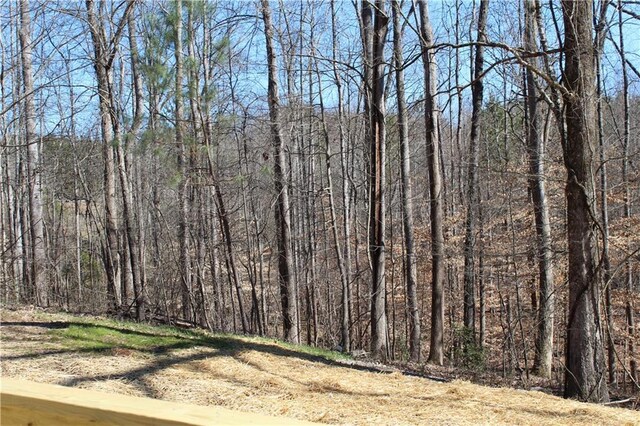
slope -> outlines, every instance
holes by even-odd
[[[195,404],[220,406],[243,411],[291,417],[330,424],[458,424],[514,424],[529,425],[590,424],[640,424],[638,413],[627,410],[568,401],[541,393],[501,388],[490,388],[459,381],[441,383],[398,373],[377,373],[346,365],[343,355],[307,347],[295,347],[268,339],[213,334],[84,317],[25,310],[13,311],[2,309],[1,313],[1,376]]]

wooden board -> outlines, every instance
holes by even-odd
[[[280,426],[309,425],[314,424],[294,419],[270,417],[253,413],[239,412],[219,407],[207,407],[142,398],[26,381],[3,378],[0,381],[0,422],[3,426],[18,425],[38,426],[43,425],[62,425],[66,426],[91,424],[96,425],[225,425],[233,426],[248,425],[276,425]]]

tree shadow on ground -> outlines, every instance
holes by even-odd
[[[51,330],[61,330],[74,326],[83,327],[90,332],[92,328],[106,329],[123,334],[150,337],[161,337],[179,339],[171,344],[157,345],[147,348],[131,348],[117,343],[107,343],[102,347],[57,349],[2,357],[2,361],[43,358],[49,356],[68,354],[113,354],[116,349],[128,349],[156,356],[152,362],[140,367],[127,369],[118,373],[100,374],[87,374],[62,380],[60,384],[67,386],[78,386],[86,383],[116,380],[122,380],[137,388],[147,397],[160,398],[165,397],[152,386],[150,379],[152,375],[166,369],[199,361],[220,357],[230,357],[262,373],[267,373],[309,388],[314,392],[328,392],[344,394],[348,396],[363,396],[368,398],[389,397],[387,393],[364,392],[350,391],[339,386],[316,381],[311,375],[309,381],[297,379],[283,371],[271,370],[248,360],[243,354],[250,350],[280,357],[295,358],[311,362],[347,368],[354,370],[382,372],[374,367],[348,364],[311,354],[300,352],[280,346],[276,343],[258,342],[232,336],[208,336],[203,334],[178,331],[172,333],[161,329],[157,333],[134,330],[124,327],[68,321],[51,321],[49,322],[0,322],[0,332],[3,327],[39,327]],[[551,412],[542,408],[514,407],[495,406],[507,412],[515,410],[524,411],[533,415],[546,417],[552,416],[558,420],[576,418],[576,413],[568,412]],[[247,387],[252,385],[231,374],[211,371],[212,379],[225,381]],[[183,354],[171,351],[201,347],[200,352]],[[464,405],[472,400],[452,402],[452,406],[465,409]],[[419,399],[423,401],[434,400],[441,396],[423,396]],[[475,399],[477,403],[487,405],[486,401]]]
[[[38,322],[17,321],[19,322],[11,321],[0,321],[0,327],[14,326],[31,327],[38,327],[52,329],[62,329],[66,328],[75,323],[60,321]]]
[[[60,355],[66,353],[106,353],[119,349],[125,349],[154,354],[165,354],[174,350],[187,349],[195,347],[204,347],[218,350],[223,355],[236,358],[241,353],[247,351],[255,351],[269,354],[280,357],[295,358],[311,362],[347,368],[359,371],[379,373],[388,373],[393,372],[376,366],[330,359],[317,355],[307,353],[281,346],[275,339],[273,343],[252,341],[231,335],[205,335],[194,331],[184,330],[169,331],[160,329],[156,332],[129,329],[125,326],[120,327],[113,325],[97,324],[75,321],[65,321],[33,322],[23,321],[15,322],[0,322],[0,329],[5,326],[34,327],[46,328],[52,330],[61,330],[74,326],[83,328],[89,333],[93,330],[104,329],[132,336],[156,338],[173,338],[179,341],[169,344],[151,345],[147,348],[115,342],[105,342],[98,339],[85,338],[75,335],[72,340],[83,341],[88,344],[95,343],[95,347],[80,347],[56,350],[50,350],[45,352],[8,356],[4,359],[21,359],[36,358],[49,355]],[[400,371],[404,374],[413,375],[411,371]]]
[[[103,343],[99,346],[87,348],[82,347],[57,350],[53,350],[42,352],[4,357],[8,359],[36,358],[40,356],[55,355],[78,352],[83,353],[98,353],[121,349],[135,350],[140,352],[156,354],[165,354],[173,350],[186,349],[197,347],[203,347],[215,349],[223,355],[234,357],[242,352],[251,350],[268,353],[275,356],[298,358],[303,360],[331,365],[336,365],[334,361],[320,356],[297,351],[279,346],[275,340],[273,344],[251,341],[233,336],[209,336],[197,333],[177,331],[173,333],[161,331],[157,333],[134,330],[124,327],[68,321],[53,321],[49,322],[0,322],[0,328],[5,327],[38,327],[53,330],[67,329],[73,326],[82,328],[90,334],[92,330],[104,329],[132,336],[158,338],[172,338],[178,341],[168,344],[152,344],[146,347],[124,343],[101,341],[97,338],[89,338],[78,336],[74,336],[68,339],[79,341]]]

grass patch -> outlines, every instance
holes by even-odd
[[[278,344],[288,349],[306,354],[311,356],[323,358],[332,361],[350,360],[352,357],[345,353],[334,351],[329,350],[318,347],[311,346],[305,345],[296,345],[285,342],[278,342]]]
[[[324,359],[328,361],[337,361],[352,360],[351,356],[345,353],[339,352],[302,344],[298,345],[272,338],[256,336],[239,336],[226,334],[221,336],[237,339],[250,344],[252,343],[260,345],[275,345],[285,350],[294,352],[311,357],[315,357]]]
[[[85,351],[103,351],[115,349],[126,349],[138,351],[159,353],[177,349],[184,349],[198,346],[218,349],[223,351],[238,352],[246,350],[268,351],[276,353],[280,352],[284,355],[323,360],[331,362],[350,359],[349,355],[316,347],[304,345],[295,345],[275,339],[255,336],[240,336],[231,334],[211,333],[199,329],[187,330],[169,326],[156,326],[131,322],[117,321],[109,319],[94,319],[71,317],[68,326],[50,330],[49,333],[70,349]]]
[[[152,351],[164,347],[179,347],[186,343],[184,338],[174,336],[146,334],[128,330],[119,330],[114,328],[91,324],[71,324],[69,327],[61,330],[55,330],[52,332],[62,338],[65,345],[78,349],[97,350],[95,351],[117,348],[123,348],[141,351]]]

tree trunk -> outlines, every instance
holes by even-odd
[[[384,71],[385,67],[384,46],[388,24],[388,18],[385,12],[385,0],[376,0],[374,9],[373,29],[370,33],[371,41],[371,57],[365,66],[370,68],[371,79],[364,84],[371,84],[369,101],[370,113],[370,128],[368,132],[370,149],[369,198],[369,252],[371,260],[372,273],[371,282],[371,353],[373,357],[383,360],[388,359],[388,338],[386,310],[385,249],[385,227],[386,223],[385,192],[386,181],[385,176],[385,151],[386,147],[385,120],[385,114]],[[372,7],[368,0],[363,1],[363,15],[367,9]]]
[[[343,352],[350,352],[350,347],[349,320],[350,316],[349,305],[349,293],[348,289],[349,283],[343,252],[341,246],[338,230],[338,220],[336,211],[333,181],[331,163],[331,156],[330,137],[325,112],[322,87],[321,78],[316,65],[316,70],[318,81],[318,94],[320,102],[322,133],[324,140],[324,146],[325,150],[324,155],[327,177],[327,188],[329,199],[329,206],[331,221],[331,231],[334,242],[334,248],[341,281],[341,323],[340,327],[341,331],[341,344]]]
[[[605,306],[607,330],[607,361],[609,386],[617,386],[616,367],[615,332],[614,327],[611,288],[611,269],[609,243],[609,225],[607,157],[604,133],[604,124],[602,106],[603,101],[602,96],[601,62],[602,46],[604,39],[604,32],[601,37],[597,36],[596,40],[603,40],[595,43],[597,47],[596,56],[597,103],[597,120],[600,169],[599,189],[601,201],[600,208],[600,216],[602,231],[602,278],[605,294]],[[595,28],[597,35],[606,28],[604,18],[599,21],[602,29]],[[607,6],[603,4],[601,7]]]
[[[94,50],[94,69],[96,73],[102,136],[104,169],[105,225],[106,236],[103,257],[107,279],[107,291],[112,310],[119,311],[121,306],[120,277],[120,257],[118,249],[118,228],[116,198],[116,181],[115,162],[113,144],[120,141],[114,141],[114,120],[118,119],[114,109],[112,83],[112,62],[129,12],[133,3],[129,1],[123,17],[117,25],[111,40],[106,40],[104,25],[101,17],[96,17],[94,9],[94,0],[86,0],[88,24],[91,33]],[[110,46],[111,50],[107,50]]]
[[[293,260],[291,250],[291,237],[289,191],[287,179],[285,155],[285,145],[283,139],[279,120],[280,110],[277,80],[278,73],[275,50],[273,44],[273,30],[270,5],[268,0],[261,0],[262,8],[262,15],[265,27],[266,50],[268,63],[268,98],[270,117],[271,134],[274,152],[274,182],[277,199],[275,206],[275,220],[277,229],[278,251],[278,271],[282,308],[284,338],[293,343],[300,343],[300,339],[296,287],[292,277],[293,269]]]
[[[531,68],[527,67],[525,71],[526,85],[526,115],[527,147],[529,158],[529,188],[531,192],[537,238],[536,243],[536,256],[538,264],[539,284],[539,299],[538,326],[534,367],[538,375],[549,378],[551,374],[553,349],[554,310],[555,306],[549,213],[545,188],[544,172],[544,143],[540,128],[537,104],[537,93],[535,76]],[[525,6],[525,49],[531,52],[537,52],[536,35],[535,5],[533,0],[527,0]],[[533,58],[528,61],[533,67],[537,67],[537,61]]]
[[[464,260],[464,279],[463,316],[464,326],[472,335],[475,340],[475,277],[474,268],[476,221],[477,211],[479,202],[478,173],[480,134],[480,120],[483,97],[483,87],[484,47],[480,43],[475,47],[474,74],[474,79],[472,83],[472,109],[471,130],[469,154],[469,166],[467,178],[467,211],[465,225]],[[486,42],[487,37],[485,32],[489,0],[481,0],[478,18],[477,41],[481,43]]]
[[[146,317],[146,308],[147,300],[145,288],[144,255],[144,249],[142,217],[139,213],[134,202],[133,193],[135,179],[131,178],[133,174],[128,164],[125,150],[123,157],[124,171],[129,183],[121,189],[126,191],[123,196],[128,205],[128,213],[125,219],[125,226],[129,236],[130,263],[132,268],[136,313],[136,318],[140,321],[144,321]],[[127,17],[127,23],[129,40],[132,81],[134,90],[134,113],[133,122],[129,134],[134,142],[142,125],[144,99],[142,90],[143,84],[139,69],[139,56],[136,38],[137,36],[133,12]]]
[[[351,290],[351,237],[350,188],[348,172],[348,155],[347,138],[345,133],[342,80],[339,74],[337,65],[338,55],[338,37],[336,25],[336,17],[335,0],[331,0],[332,26],[332,68],[337,92],[338,124],[340,147],[340,153],[342,180],[342,191],[343,213],[342,221],[344,236],[344,272],[346,279],[346,286],[344,289],[343,299],[346,299],[346,304],[343,300],[343,310],[346,310],[347,314],[343,320],[347,322],[347,331],[343,338],[347,343],[342,347],[347,352],[351,350],[352,331],[351,326],[352,301]]]
[[[180,180],[178,192],[179,214],[178,234],[179,242],[179,255],[180,277],[182,292],[182,310],[185,320],[192,321],[194,314],[193,309],[189,238],[189,230],[190,224],[188,219],[190,214],[189,199],[189,172],[187,167],[186,148],[183,138],[183,122],[184,118],[182,94],[183,88],[182,28],[182,0],[176,0],[175,36],[175,110],[174,114],[175,124],[175,140],[178,151],[177,161]]]
[[[427,162],[429,174],[429,190],[432,249],[432,296],[431,333],[429,362],[439,365],[444,363],[444,251],[443,216],[443,199],[442,170],[440,152],[439,116],[440,112],[437,101],[437,66],[434,53],[429,50],[433,42],[433,37],[426,0],[419,2],[421,18],[420,27],[425,88],[425,119]]]
[[[21,23],[19,34],[21,52],[23,84],[24,88],[25,140],[27,147],[27,175],[29,202],[29,222],[31,241],[31,277],[35,291],[35,305],[46,308],[49,302],[47,283],[45,272],[45,241],[44,234],[40,163],[40,156],[35,124],[35,98],[33,80],[32,57],[31,25],[29,5],[29,0],[20,0],[20,19]]]
[[[127,294],[127,308],[128,310],[132,295],[136,311],[136,318],[141,321],[145,319],[145,313],[140,281],[138,234],[135,225],[133,197],[133,190],[130,177],[130,173],[126,158],[125,148],[123,146],[124,142],[118,137],[119,143],[116,148],[116,154],[118,169],[121,185],[120,184],[123,205],[124,239],[124,244],[127,244],[127,250],[123,250],[126,257],[124,260],[130,267],[133,295]],[[125,267],[123,272],[127,270]]]
[[[567,324],[565,387],[564,392],[565,397],[573,397],[592,402],[605,402],[609,400],[606,379],[606,371],[600,315],[600,288],[596,271],[595,248],[595,229],[593,156],[596,138],[594,52],[592,37],[593,26],[592,1],[577,2],[564,0],[562,4],[565,32],[564,102],[567,131],[566,144],[563,148],[567,179],[566,189],[567,213],[569,305]]]
[[[417,297],[417,270],[414,243],[413,195],[411,173],[411,160],[408,133],[408,121],[405,95],[403,47],[403,33],[399,18],[402,14],[400,2],[393,0],[392,4],[394,39],[393,37],[394,55],[394,65],[396,77],[396,87],[398,107],[398,129],[400,142],[401,158],[402,201],[403,211],[405,277],[408,309],[409,335],[409,355],[411,361],[419,362],[421,357],[421,334],[420,315]]]
[[[630,127],[630,115],[629,82],[627,69],[626,54],[624,40],[622,1],[618,0],[618,21],[619,43],[619,51],[622,69],[623,111],[623,135],[622,148],[623,146],[622,182],[624,193],[624,201],[623,216],[626,221],[630,221],[631,217],[631,194],[629,178],[629,148],[631,128]],[[629,256],[625,261],[626,300],[625,307],[625,312],[627,324],[629,356],[629,370],[632,380],[637,382],[638,378],[638,369],[637,362],[635,358],[635,310],[633,304],[633,274],[632,261]],[[629,248],[628,253],[632,252]]]
[[[245,311],[243,294],[238,270],[237,270],[232,238],[227,211],[225,207],[224,200],[218,184],[214,183],[213,187],[216,209],[222,234],[225,251],[225,255],[228,271],[238,299],[238,305],[242,329],[243,334],[249,333],[249,327]],[[210,164],[210,169],[214,166]]]

